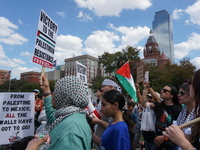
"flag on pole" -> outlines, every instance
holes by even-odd
[[[125,64],[114,73],[117,78],[127,92],[136,103],[138,103],[137,95],[135,86],[134,81],[131,74],[130,69],[129,62],[126,62]]]
[[[9,71],[5,74],[4,75],[4,76],[8,76],[11,75],[11,70]]]
[[[57,63],[57,60],[54,60],[53,63],[53,67],[56,67]]]

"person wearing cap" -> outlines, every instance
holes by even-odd
[[[38,122],[38,118],[42,110],[43,106],[42,94],[38,93],[40,94],[35,95],[35,129],[39,127],[40,126],[40,122]]]
[[[36,95],[40,94],[40,91],[38,89],[34,89],[33,91],[35,94]]]

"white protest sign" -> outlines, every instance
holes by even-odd
[[[145,71],[145,82],[147,82],[148,84],[149,80],[149,71]]]
[[[38,29],[37,33],[35,46],[32,60],[33,62],[41,65],[48,68],[52,68],[53,67],[54,57],[55,48],[57,35],[58,31],[58,26],[42,9],[39,18]]]
[[[34,134],[34,111],[35,99],[35,95],[33,92],[29,93],[28,92],[26,93],[0,93],[0,134],[1,136],[0,141],[0,145],[9,144],[13,141],[18,139],[18,140],[24,137],[29,136],[33,136]]]
[[[76,61],[76,69],[77,77],[81,79],[86,86],[87,84],[87,67],[84,65]]]

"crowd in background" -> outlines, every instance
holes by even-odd
[[[42,79],[41,89],[43,90],[43,96],[39,90],[35,89],[35,128],[40,126],[41,121],[47,121],[49,126],[49,134],[51,142],[48,149],[63,149],[86,150],[90,150],[94,148],[98,150],[133,150],[137,149],[156,150],[189,150],[200,149],[200,122],[194,124],[181,129],[178,126],[186,123],[200,116],[200,91],[200,70],[197,69],[192,80],[186,80],[177,90],[173,85],[167,84],[159,91],[154,91],[151,86],[150,82],[143,82],[140,88],[138,83],[135,84],[139,103],[135,103],[134,99],[126,99],[122,93],[122,89],[114,78],[106,78],[102,83],[102,87],[99,87],[95,92],[97,99],[94,104],[96,109],[102,118],[99,118],[93,114],[89,114],[85,108],[86,108],[89,102],[87,89],[79,78],[71,76],[65,77],[57,81],[53,92],[50,90],[49,83],[45,75]],[[27,150],[37,149],[41,144],[49,138],[48,136],[38,141],[31,140],[33,137],[26,138],[22,139],[27,142],[18,141],[18,145],[23,145],[27,146]],[[148,112],[151,123],[145,126],[143,125],[147,123],[147,119],[144,119],[145,112]],[[13,146],[15,143],[9,148],[17,150],[18,146]]]

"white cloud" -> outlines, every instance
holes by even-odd
[[[200,10],[200,0],[197,0],[196,3],[195,3],[187,8],[185,11],[190,17],[190,20],[185,21],[188,23],[190,23],[188,22],[195,24],[200,25],[200,16],[199,18]]]
[[[81,11],[80,11],[77,17],[78,18],[80,18],[80,21],[84,21],[82,22],[88,21],[92,21],[93,20],[90,16],[89,14],[84,13]]]
[[[28,41],[29,40],[25,38],[21,35],[15,32],[15,29],[19,29],[17,28],[19,27],[10,22],[7,18],[1,17],[0,18],[0,43],[3,43],[11,45],[19,45],[23,44],[23,43]]]
[[[180,19],[182,17],[184,10],[180,9],[175,9],[172,14],[172,18],[176,20]]]
[[[129,46],[133,46],[137,44],[138,44],[138,42],[144,39],[149,36],[150,28],[146,27],[147,26],[141,27],[140,26],[133,28],[135,27],[124,27],[126,26],[115,27],[111,24],[109,24],[109,27],[117,31],[121,34],[122,34],[121,41],[121,46],[124,47]]]
[[[116,35],[112,32],[106,31],[102,31],[99,30],[95,31],[86,39],[84,43],[85,45],[84,51],[88,54],[97,57],[98,55],[102,55],[105,52],[114,53],[112,52],[116,51],[116,45],[114,43],[115,41],[119,41],[120,39],[118,35]]]
[[[78,37],[70,35],[59,35],[57,38],[57,40],[55,56],[55,57],[53,58],[58,59],[58,64],[64,64],[64,60],[67,58],[72,57],[74,55],[82,55],[82,39],[81,39]]]
[[[21,64],[25,64],[25,62],[20,59],[15,58],[12,60],[16,63]]]
[[[32,56],[30,55],[32,54],[27,51],[23,52],[19,55],[22,56]]]
[[[192,64],[194,64],[198,70],[199,68],[200,70],[200,57],[195,57],[195,58],[191,60]]]
[[[15,78],[20,79],[20,74],[24,72],[26,72],[33,71],[33,70],[37,72],[40,72],[42,70],[39,68],[35,67],[31,68],[18,66],[19,67],[16,67],[12,69],[11,78]]]
[[[18,18],[18,23],[21,24],[23,24],[23,22],[19,19]]]
[[[86,8],[94,12],[98,15],[96,16],[119,16],[120,12],[124,10],[125,9],[139,9],[144,10],[148,8],[152,5],[151,0],[116,0],[81,0],[75,0],[75,1],[79,7],[84,8]]]
[[[65,12],[56,12],[56,14],[64,18],[66,17],[66,16]]]
[[[101,31],[99,30],[95,31],[85,40],[84,44],[85,48],[84,47],[84,52],[88,54],[96,57],[103,54],[105,52],[113,53],[117,51],[120,51],[128,46],[130,46],[134,47],[142,40],[148,37],[150,29],[147,27],[126,27],[124,26],[116,27],[115,28],[113,24],[108,24],[108,28],[112,30],[113,31]]]
[[[179,59],[183,59],[182,58],[187,56],[188,55],[190,51],[195,50],[199,50],[200,48],[200,34],[194,33],[193,33],[187,38],[189,39],[185,42],[180,43],[176,44],[175,45],[175,58]]]
[[[11,34],[9,37],[3,38],[0,37],[0,43],[3,43],[11,45],[22,45],[23,43],[28,41],[29,40],[25,38],[21,35],[17,33],[13,33],[15,34]]]
[[[13,68],[21,66],[19,65],[21,64],[25,64],[25,62],[20,59],[15,59],[17,58],[12,59],[8,58],[4,50],[3,51],[3,47],[4,46],[0,45],[0,55],[1,53],[0,58],[0,68],[3,67]]]
[[[12,29],[18,29],[18,26],[17,26],[10,22],[7,18],[1,17],[0,18],[0,37],[5,37],[9,36],[14,33],[14,30]]]

